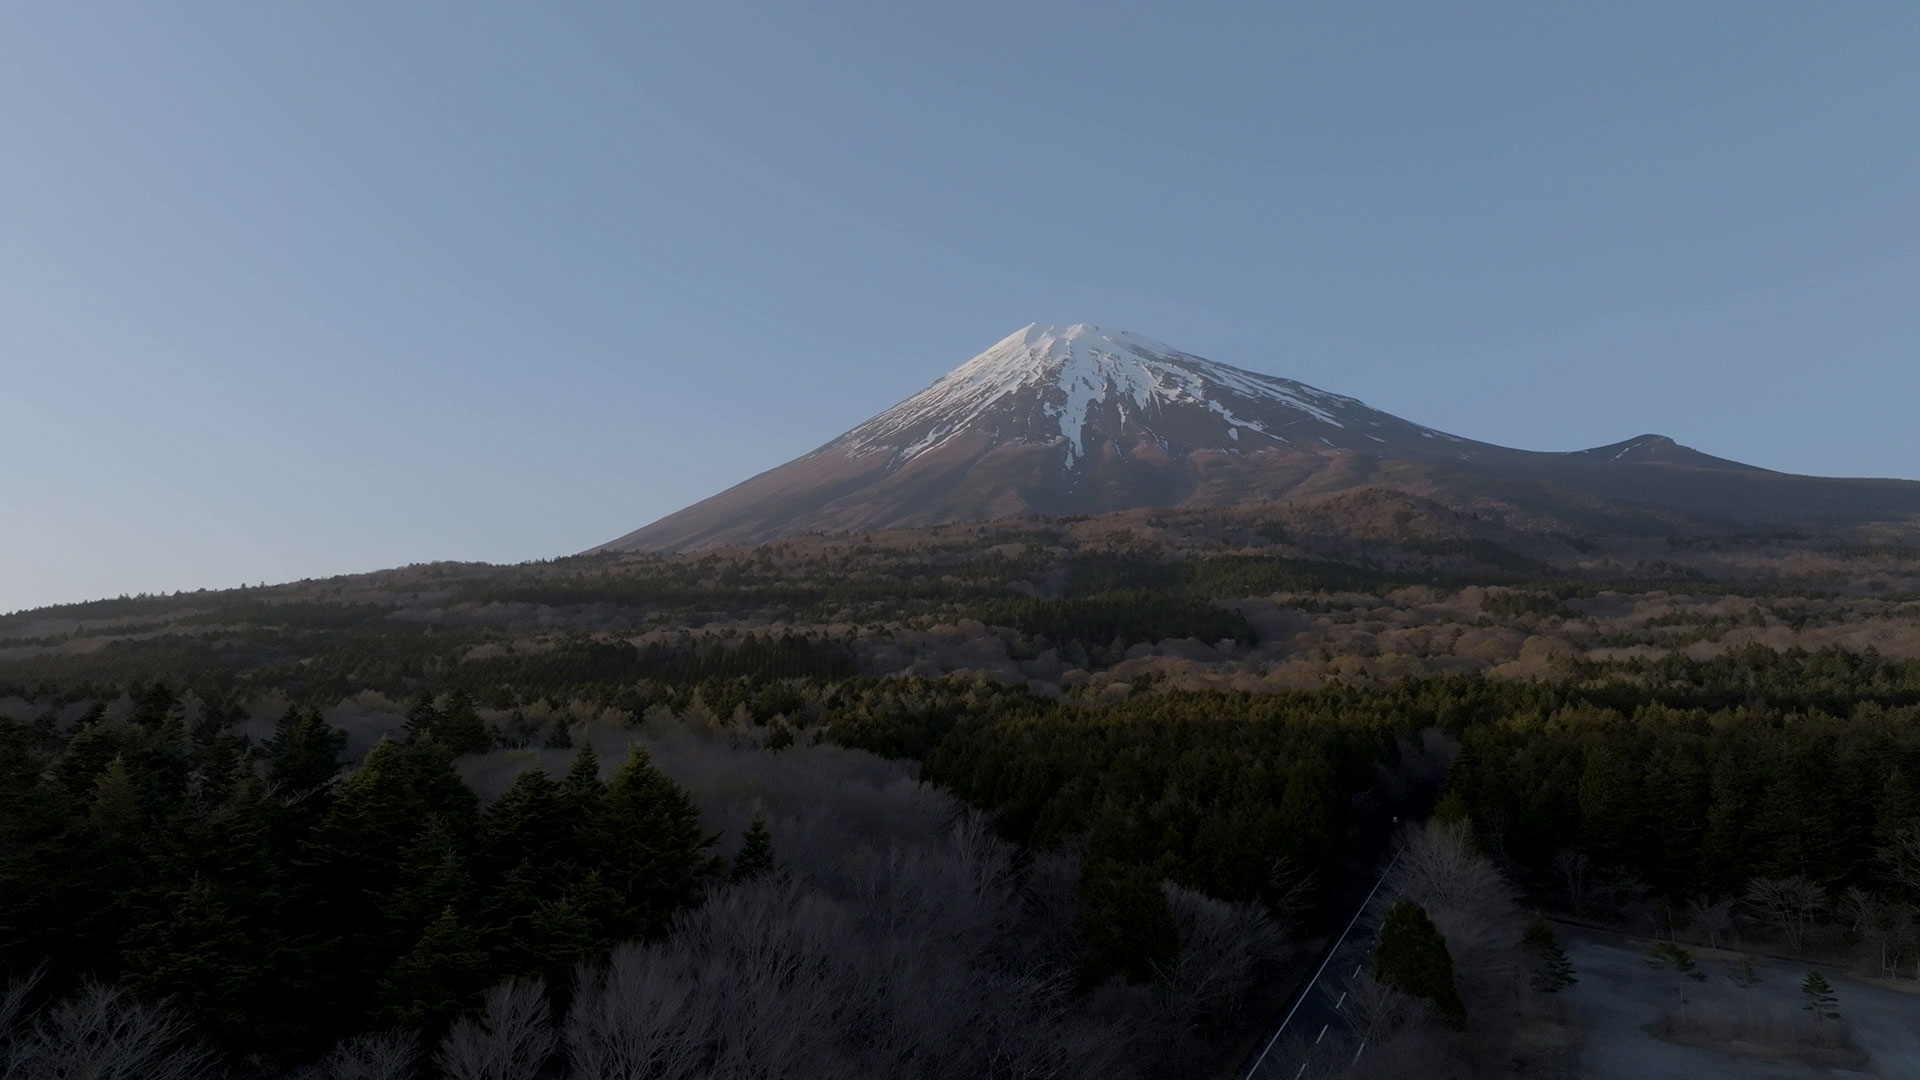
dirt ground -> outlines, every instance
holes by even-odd
[[[1863,1071],[1817,1067],[1790,1061],[1673,1044],[1652,1037],[1645,1029],[1675,998],[1676,975],[1649,966],[1645,953],[1624,941],[1568,932],[1567,946],[1580,981],[1568,991],[1569,1003],[1586,1032],[1579,1076],[1584,1080],[1790,1080],[1809,1077],[1920,1078],[1920,997],[1862,984],[1826,972],[1856,1043],[1869,1059]],[[1806,970],[1768,962],[1755,963],[1762,984],[1748,992],[1731,981],[1726,962],[1701,958],[1706,980],[1688,983],[1689,1009],[1776,1009],[1797,1013],[1803,1001],[1799,988]]]

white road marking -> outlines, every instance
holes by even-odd
[[[1247,1074],[1247,1080],[1253,1080],[1279,1038],[1303,1002],[1307,999],[1318,979],[1368,906],[1399,858],[1396,853],[1359,907],[1310,981],[1278,1027]],[[1354,975],[1358,975],[1359,969],[1357,965]]]

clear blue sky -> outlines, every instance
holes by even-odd
[[[1299,378],[1444,430],[1533,449],[1573,449],[1656,430],[1712,452],[1797,472],[1920,476],[1920,3],[1498,4],[332,3],[16,3],[0,6],[0,610],[130,592],[283,580],[442,558],[516,560],[582,550],[814,447],[1028,322],[1092,322],[1141,332],[1222,361]]]

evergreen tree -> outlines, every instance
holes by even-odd
[[[143,801],[150,813],[171,813],[185,802],[191,772],[190,751],[182,710],[175,704],[160,721],[156,729],[134,726],[134,733],[122,752],[134,781],[141,789]]]
[[[1711,770],[1703,847],[1702,885],[1710,892],[1740,891],[1759,870],[1758,854],[1765,842],[1754,836],[1756,821],[1755,803],[1765,798],[1766,781],[1760,774],[1755,752],[1743,747],[1731,747],[1720,750]]]
[[[477,1003],[489,982],[488,959],[479,933],[464,922],[452,908],[444,909],[427,927],[413,947],[390,968],[379,989],[379,1017],[383,1026],[427,1031],[430,1039],[437,1036],[459,1013]]]
[[[1454,983],[1452,958],[1444,937],[1423,908],[1410,900],[1402,899],[1390,908],[1376,937],[1374,977],[1388,987],[1430,1002],[1449,1025],[1461,1031],[1466,1027],[1466,1011]]]
[[[340,758],[347,744],[347,732],[328,724],[316,709],[303,710],[291,706],[277,724],[274,734],[267,744],[270,778],[293,792],[306,792],[322,788],[332,781],[340,767]]]
[[[211,746],[230,734],[234,718],[226,705],[218,698],[201,700],[199,714],[190,730],[190,737],[196,746],[204,749]]]
[[[648,938],[663,933],[672,914],[699,901],[701,880],[713,867],[707,852],[717,838],[702,832],[699,812],[692,799],[653,764],[645,750],[636,743],[624,764],[607,786],[596,837],[589,853],[595,855],[607,880],[627,901],[640,921],[637,931]]]
[[[345,874],[357,879],[354,885],[380,894],[390,890],[395,883],[400,851],[422,822],[408,793],[402,747],[383,737],[371,748],[358,767],[335,784],[333,802],[318,831],[318,841],[332,865],[331,875]]]
[[[249,741],[232,731],[232,714],[218,699],[204,701],[191,733],[192,783],[202,806],[211,809],[226,800],[240,772],[238,767],[249,754]]]
[[[1920,823],[1920,786],[1908,777],[1901,765],[1895,764],[1889,771],[1874,809],[1874,840],[1881,845],[1890,845],[1901,830]]]
[[[1338,755],[1329,747],[1312,747],[1291,763],[1277,809],[1281,831],[1289,840],[1282,852],[1310,873],[1330,870],[1338,865],[1341,852],[1340,831],[1345,799],[1332,775],[1332,761]]]
[[[1690,741],[1656,749],[1646,763],[1643,784],[1642,806],[1646,819],[1646,835],[1659,837],[1646,867],[1653,884],[1672,896],[1683,896],[1699,886],[1710,792],[1706,774]]]
[[[565,785],[555,783],[538,767],[525,771],[487,813],[481,827],[481,864],[491,890],[487,905],[488,925],[499,929],[495,947],[513,973],[538,974],[565,982],[566,969],[556,957],[596,956],[606,948],[606,933],[630,934],[634,921],[624,902],[616,896],[612,905],[596,914],[581,910],[568,896],[572,886],[590,876],[601,891],[606,885],[574,861],[581,853],[582,823],[588,815],[577,812]]]
[[[561,816],[570,830],[570,835],[555,855],[556,859],[588,865],[598,865],[597,849],[605,811],[606,785],[599,777],[600,761],[590,742],[582,744],[576,752],[568,772],[561,782],[558,800]]]
[[[1534,990],[1549,994],[1556,993],[1578,982],[1570,959],[1559,944],[1551,926],[1544,918],[1537,914],[1528,921],[1522,940],[1523,946],[1534,955],[1534,966],[1529,978]]]
[[[601,960],[633,918],[623,899],[601,879],[596,871],[570,872],[558,897],[538,903],[514,944],[519,951],[513,966],[520,973],[544,974],[552,985],[562,985],[580,964]]]
[[[181,703],[179,695],[163,682],[157,681],[143,691],[136,687],[133,696],[135,700],[130,720],[136,727],[157,732],[167,727],[170,722],[180,722]]]
[[[453,770],[450,757],[433,742],[397,744],[383,738],[371,749],[358,768],[334,785],[335,799],[320,830],[321,840],[332,856],[350,864],[357,864],[376,875],[370,883],[379,894],[392,889],[402,852],[437,817],[456,837],[473,828],[477,799]]]
[[[498,742],[501,747],[518,749],[531,746],[542,733],[542,727],[527,716],[522,709],[514,708],[498,732]]]
[[[105,702],[95,702],[78,718],[75,724],[75,733],[80,732],[105,722],[107,717],[107,711]]]
[[[436,815],[444,818],[457,835],[467,835],[476,826],[479,810],[478,798],[455,770],[453,753],[434,740],[401,745],[399,759],[407,796],[416,812],[416,823],[422,823]]]
[[[1150,981],[1176,961],[1181,947],[1178,927],[1157,875],[1142,866],[1119,863],[1111,859],[1090,857],[1082,867],[1076,898],[1075,935],[1078,952],[1077,974],[1082,987],[1093,987],[1115,977],[1137,983]]]
[[[198,878],[172,894],[152,920],[130,931],[126,944],[126,977],[132,988],[153,1000],[163,1000],[210,1035],[229,1046],[255,1046],[259,1030],[258,1013],[271,971],[271,960],[249,935],[244,917],[223,902],[212,882]]]
[[[480,831],[480,847],[490,873],[502,871],[523,859],[543,862],[565,857],[573,823],[562,800],[562,789],[537,765],[522,772],[510,787],[483,815]]]
[[[461,846],[453,830],[444,819],[434,816],[416,839],[401,854],[397,886],[382,905],[387,918],[393,923],[397,935],[410,936],[422,931],[438,913],[450,910],[464,914],[473,907],[475,888]]]
[[[441,720],[441,714],[435,703],[435,699],[430,692],[422,691],[415,699],[409,710],[405,731],[407,742],[435,736]]]
[[[1655,968],[1673,970],[1677,975],[1697,981],[1703,981],[1706,977],[1705,973],[1699,970],[1697,963],[1690,951],[1674,942],[1666,941],[1655,944],[1648,957],[1648,964]]]
[[[445,708],[432,732],[432,736],[456,756],[461,756],[486,753],[491,749],[494,741],[493,734],[479,714],[471,697],[463,691],[456,690],[449,695]]]
[[[123,755],[136,740],[136,732],[126,724],[101,718],[79,727],[67,742],[54,767],[55,774],[71,792],[84,798],[92,792],[96,780],[112,760]]]
[[[571,749],[574,745],[570,728],[565,718],[556,718],[552,723],[547,734],[543,747],[547,749]]]
[[[588,811],[599,812],[605,793],[605,784],[600,778],[600,760],[590,742],[580,746],[575,754],[568,773],[562,782],[563,798],[570,808],[570,812],[577,814]]]
[[[73,926],[83,924],[95,907],[89,891],[76,877],[74,869],[94,863],[94,852],[101,846],[89,820],[87,802],[49,775],[49,758],[29,732],[0,718],[0,965],[33,965],[55,950]]]
[[[103,836],[129,842],[141,832],[144,822],[141,794],[124,757],[115,756],[94,781],[88,816],[94,826]]]
[[[319,897],[322,939],[353,941],[356,947],[333,954],[334,965],[326,974],[339,1009],[358,1009],[371,983],[405,944],[411,928],[392,914],[396,894],[416,886],[442,868],[443,854],[421,839],[437,826],[455,838],[471,832],[475,817],[475,797],[452,770],[451,757],[431,739],[399,744],[383,738],[371,749],[359,767],[335,783],[333,801],[313,833],[313,887]]]
[[[771,835],[761,814],[756,812],[744,834],[740,848],[734,857],[729,878],[736,883],[752,881],[774,870],[774,852]]]
[[[1811,1012],[1818,1021],[1835,1020],[1839,1019],[1838,1000],[1829,982],[1817,972],[1810,970],[1801,985],[1801,992],[1806,999],[1802,1009]]]
[[[1641,823],[1642,800],[1637,767],[1623,748],[1603,735],[1595,735],[1588,747],[1578,785],[1578,799],[1582,820],[1582,844],[1601,865],[1612,868],[1631,866],[1643,849]]]
[[[1458,789],[1450,787],[1435,804],[1432,817],[1439,822],[1451,824],[1470,821],[1470,813],[1467,802]]]

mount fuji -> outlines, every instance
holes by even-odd
[[[1655,533],[1699,526],[1747,527],[1759,522],[1848,524],[1920,515],[1920,484],[1904,481],[1823,479],[1773,472],[1704,454],[1655,434],[1574,452],[1528,452],[1462,438],[1379,411],[1353,398],[1199,357],[1141,335],[1076,324],[1023,327],[902,402],[805,455],[595,549],[599,551],[669,551],[758,542],[799,533],[853,531],[1043,514],[1087,514],[1144,507],[1223,506],[1372,487],[1404,491],[1523,526]]]

